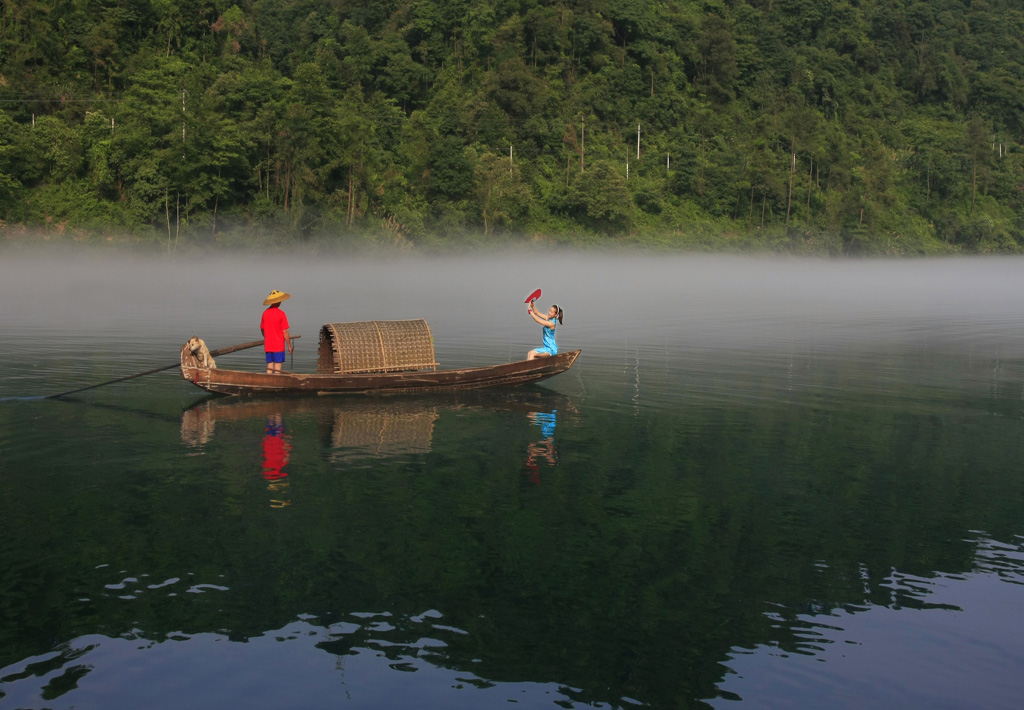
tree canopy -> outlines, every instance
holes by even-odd
[[[1024,243],[1024,9],[1011,0],[663,0],[373,0],[0,0],[0,227],[130,233],[145,238],[225,243],[255,239],[316,239],[431,245],[535,239],[807,250],[835,253],[925,253],[943,251],[1020,251]]]

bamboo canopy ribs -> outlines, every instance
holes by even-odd
[[[436,370],[433,338],[429,327],[424,319],[395,321],[371,321],[324,324],[320,330],[318,369],[319,374],[354,373],[379,373],[429,369]]]
[[[209,392],[231,395],[278,394],[300,394],[415,393],[465,390],[519,385],[541,381],[568,370],[580,354],[580,350],[569,351],[552,356],[488,366],[447,370],[438,370],[431,331],[425,319],[329,323],[322,326],[319,339],[317,374],[304,374],[289,372],[269,373],[234,370],[211,366],[189,342],[181,347],[180,363],[182,378]]]

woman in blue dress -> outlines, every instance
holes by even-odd
[[[563,310],[556,305],[552,305],[549,309],[546,318],[540,316],[534,307],[534,302],[529,303],[528,312],[535,321],[543,326],[542,335],[542,346],[529,352],[527,360],[532,360],[536,358],[555,355],[558,350],[555,335],[555,327],[563,322]]]

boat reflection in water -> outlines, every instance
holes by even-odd
[[[430,451],[435,423],[439,417],[440,405],[434,398],[425,401],[413,400],[407,401],[386,399],[333,406],[330,433],[331,454],[327,457],[333,462],[369,457],[378,458],[407,454],[424,454]]]
[[[213,439],[217,424],[259,419],[266,421],[262,447],[264,479],[286,488],[288,474],[286,470],[293,444],[285,425],[286,418],[316,420],[321,445],[326,451],[325,458],[333,464],[355,460],[430,453],[435,427],[443,412],[467,413],[477,410],[483,412],[524,413],[531,424],[540,428],[540,439],[529,443],[527,449],[527,467],[532,479],[538,480],[538,460],[552,467],[557,463],[554,435],[557,411],[573,410],[571,401],[564,395],[539,389],[525,390],[503,393],[474,392],[402,397],[330,398],[261,398],[257,399],[215,398],[204,400],[184,411],[181,423],[182,442],[201,453]]]
[[[373,398],[369,399],[273,398],[259,399],[216,398],[203,401],[186,410],[182,416],[181,433],[183,444],[200,449],[213,439],[217,423],[237,422],[263,418],[267,421],[264,443],[264,460],[266,464],[269,441],[272,450],[277,450],[274,440],[283,437],[284,452],[269,462],[274,464],[283,457],[286,464],[289,449],[283,423],[285,415],[316,419],[319,426],[321,445],[331,450],[328,459],[334,461],[370,457],[379,458],[404,454],[428,453],[430,449],[434,425],[441,407],[441,400]]]

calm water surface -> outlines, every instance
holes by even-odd
[[[0,254],[4,367],[0,374],[0,708],[295,708],[688,707],[1017,708],[1024,660],[1024,261],[1017,259],[885,263],[546,254],[387,262],[332,259],[180,259]],[[299,340],[293,369],[313,371],[319,324],[331,321],[423,317],[430,322],[442,366],[461,367],[519,359],[541,339],[521,300],[536,287],[566,310],[559,346],[584,350],[573,370],[535,387],[466,395],[234,401],[207,397],[172,371],[56,400],[40,397],[174,362],[181,343],[197,333],[214,349],[257,338],[262,298],[274,287],[294,294],[285,307]],[[220,357],[219,366],[260,369],[260,352]]]

